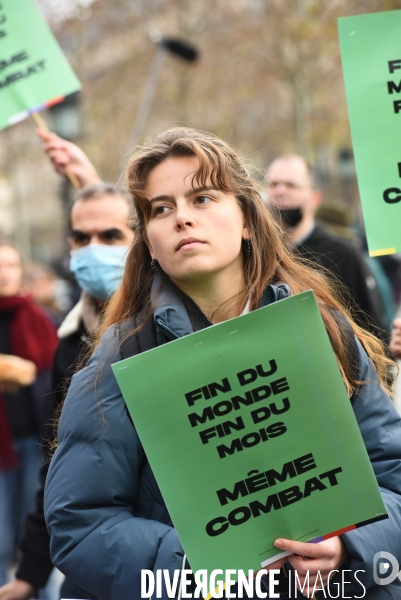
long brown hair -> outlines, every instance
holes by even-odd
[[[151,258],[146,241],[146,227],[150,214],[150,202],[144,191],[147,177],[151,170],[167,158],[196,156],[200,167],[193,177],[192,184],[206,186],[208,178],[213,188],[235,195],[242,209],[251,239],[251,252],[244,259],[244,282],[243,299],[251,297],[251,310],[259,306],[264,289],[268,284],[281,282],[287,284],[293,294],[313,289],[345,383],[350,394],[357,382],[353,374],[347,349],[346,319],[374,363],[382,386],[389,392],[389,371],[394,363],[385,356],[382,343],[371,334],[354,323],[348,311],[341,303],[333,286],[326,277],[292,254],[286,246],[282,233],[262,201],[259,184],[251,174],[251,168],[232,146],[211,134],[189,128],[180,127],[171,129],[146,142],[135,151],[128,164],[126,174],[128,190],[132,195],[136,217],[136,237],[128,255],[122,284],[110,302],[104,316],[101,334],[111,325],[123,322],[127,318],[141,314],[145,322],[152,314],[150,294],[155,272],[151,266]]]

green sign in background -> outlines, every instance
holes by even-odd
[[[383,197],[384,192],[390,188],[398,189],[399,193],[393,191],[388,195],[392,199],[401,198],[401,179],[398,165],[401,161],[401,109],[397,114],[394,109],[394,101],[401,101],[401,91],[389,93],[388,82],[393,80],[398,88],[401,81],[401,68],[396,69],[390,74],[389,61],[401,60],[401,10],[342,18],[338,20],[343,69],[358,181],[370,254],[374,256],[393,253],[401,251],[401,201],[386,203]]]
[[[28,115],[23,113],[41,106],[52,100],[78,91],[81,86],[49,28],[41,16],[33,0],[1,0],[0,7],[0,130]]]
[[[371,465],[322,320],[312,292],[306,292],[230,321],[222,323],[113,365],[114,371],[192,569],[259,569],[262,562],[279,553],[272,543],[278,536],[306,541],[386,513]],[[303,489],[305,480],[338,467],[344,469],[338,476],[338,485],[314,492],[310,496],[290,505],[230,527],[220,535],[209,538],[204,528],[209,521],[256,500],[265,503],[267,496],[296,485]],[[282,464],[312,452],[317,468],[222,506],[215,492],[223,487],[232,491],[235,483],[246,478],[250,471],[282,470]],[[284,377],[288,380],[290,389],[264,400],[192,428],[187,415],[193,412],[201,413],[204,408]],[[280,421],[287,427],[286,433],[220,459],[216,449],[219,444],[230,445],[233,439]],[[206,444],[201,443],[199,431],[236,418],[241,414],[247,428],[222,438],[214,437]],[[184,394],[214,382],[221,382],[227,376],[233,390],[208,400],[200,399],[190,408]],[[273,402],[282,408],[284,396],[290,400],[290,410],[255,425],[250,418],[250,411]],[[277,372],[241,388],[236,373],[262,364],[266,372],[272,359],[277,363]]]

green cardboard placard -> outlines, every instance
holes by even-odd
[[[401,10],[341,18],[338,21],[341,53],[347,100],[358,182],[370,255],[376,256],[401,252],[401,149],[400,145],[401,127]]]
[[[114,372],[192,569],[256,570],[272,562],[279,552],[272,543],[279,537],[303,541],[319,541],[372,519],[387,518],[386,509],[324,325],[312,292],[305,292],[237,318],[203,330],[113,365]]]
[[[0,130],[20,121],[32,113],[42,110],[62,101],[66,96],[80,90],[81,86],[49,28],[41,16],[33,0],[0,0]]]

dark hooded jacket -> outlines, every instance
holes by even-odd
[[[130,419],[121,392],[109,365],[121,359],[120,328],[113,326],[108,330],[85,368],[74,376],[64,406],[59,428],[59,446],[51,462],[45,491],[45,514],[51,537],[51,553],[54,564],[74,582],[101,600],[132,600],[141,598],[141,569],[168,569],[172,580],[174,570],[182,568],[183,550],[150,466],[146,459],[135,428]],[[390,518],[341,535],[351,557],[347,565],[345,597],[360,597],[363,591],[355,576],[356,570],[365,570],[357,575],[369,592],[366,598],[381,598],[380,594],[386,590],[385,598],[401,598],[401,584],[395,583],[380,589],[373,580],[373,559],[376,552],[383,550],[390,552],[401,562],[401,420],[391,401],[379,385],[374,367],[358,341],[356,345],[359,359],[359,379],[369,381],[353,399],[353,408],[383,496]],[[170,286],[154,313],[154,332],[158,345],[191,333],[204,325],[205,317],[194,319],[190,305],[185,305]],[[262,305],[268,304],[288,295],[288,287],[283,285],[266,287]]]
[[[323,267],[325,275],[332,279],[332,283],[342,297],[345,306],[349,307],[354,321],[388,343],[389,339],[386,329],[385,310],[374,274],[366,262],[360,249],[352,242],[339,237],[330,232],[320,223],[316,223],[314,228],[307,238],[295,247],[295,253],[310,261],[311,266],[317,269]],[[336,282],[338,278],[343,287],[339,290]]]

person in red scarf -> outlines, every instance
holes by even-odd
[[[0,244],[0,357],[3,361],[0,376],[0,586],[7,582],[15,548],[20,539],[26,515],[34,505],[35,494],[38,484],[38,474],[40,466],[45,459],[40,447],[40,429],[48,421],[51,402],[51,370],[54,354],[58,343],[55,326],[42,309],[35,304],[30,294],[21,288],[22,274],[21,257],[15,248],[7,244]],[[19,361],[11,357],[18,357],[27,362]],[[23,371],[25,365],[30,377]],[[7,359],[11,365],[7,369]]]

